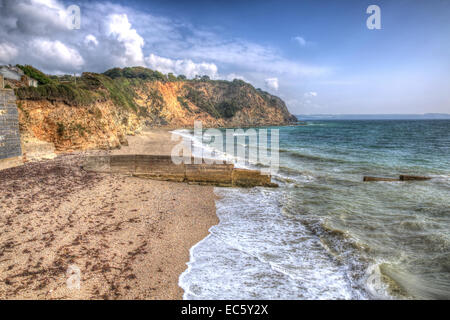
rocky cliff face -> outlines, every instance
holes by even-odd
[[[25,138],[37,139],[54,143],[57,151],[82,150],[96,148],[114,148],[126,143],[126,135],[133,135],[145,127],[193,127],[194,120],[201,120],[204,127],[222,127],[283,125],[296,122],[296,118],[289,113],[283,101],[240,80],[224,81],[171,79],[155,71],[141,68],[126,68],[134,73],[124,73],[122,69],[112,69],[119,72],[102,74],[84,73],[76,82],[62,83],[54,79],[52,83],[33,88],[25,88],[17,89],[20,129]]]

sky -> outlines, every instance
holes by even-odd
[[[318,0],[274,1],[232,0],[172,1],[168,0],[124,1],[0,0],[0,64],[30,64],[50,74],[80,73],[85,71],[102,72],[112,67],[143,66],[166,73],[183,74],[191,78],[197,75],[207,75],[214,79],[241,79],[282,98],[293,114],[377,114],[450,113],[450,0],[330,1]],[[373,12],[365,12],[370,5],[377,5],[380,10],[380,29],[369,29],[366,22]],[[74,18],[67,9],[71,4],[80,7],[80,26],[74,29]]]

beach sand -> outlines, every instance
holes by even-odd
[[[174,137],[179,140],[172,140],[172,133],[167,129],[153,129],[142,131],[139,135],[131,136],[127,137],[128,142],[128,146],[123,146],[119,149],[105,151],[105,153],[112,154],[142,154],[165,155],[171,155],[171,151],[173,147],[181,141],[181,137],[177,135],[174,135]]]
[[[213,187],[143,179],[134,177],[86,172],[80,168],[86,152],[62,156],[52,160],[29,163],[23,166],[0,171],[0,299],[182,299],[183,290],[178,286],[179,275],[187,268],[186,263],[189,259],[189,249],[208,234],[208,229],[218,222],[215,210]],[[129,146],[109,152],[116,154],[167,154],[175,142],[170,142],[170,133],[164,130],[152,130],[129,138]],[[78,290],[77,273],[80,277]]]

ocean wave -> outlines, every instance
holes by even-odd
[[[279,199],[282,195],[279,190],[256,189],[248,190],[240,190],[216,188],[216,191],[221,198],[216,202],[217,212],[220,223],[210,229],[211,234],[191,250],[192,257],[188,269],[180,278],[180,285],[185,291],[185,299],[346,299],[365,298],[363,293],[355,289],[342,266],[334,261],[321,244],[319,238],[309,233],[297,219],[289,219],[281,213]]]
[[[305,159],[309,160],[326,162],[339,163],[348,163],[353,161],[343,159],[335,158],[327,156],[322,155],[318,155],[303,153],[296,151],[292,150],[280,149],[280,153],[284,153],[289,155],[291,157],[301,159]]]
[[[297,149],[280,149],[280,168],[271,178],[279,184],[280,188],[230,189],[216,188],[222,197],[216,203],[220,224],[211,229],[211,235],[192,250],[190,264],[179,284],[185,291],[185,298],[200,299],[209,298],[254,299],[261,298],[284,299],[357,298],[392,299],[449,297],[450,277],[446,271],[450,267],[448,225],[448,191],[450,187],[450,177],[442,161],[431,160],[423,165],[401,150],[387,153],[370,150],[360,156],[347,143],[335,152],[329,147],[326,152],[316,151],[327,144],[306,148],[298,144]],[[408,172],[433,177],[430,181],[413,183],[388,182],[378,183],[362,183],[362,175],[393,176]],[[267,168],[264,164],[248,164],[251,169]],[[334,139],[332,133],[322,139]],[[342,140],[335,139],[337,149]]]

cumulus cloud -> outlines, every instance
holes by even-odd
[[[15,35],[22,34],[41,36],[49,36],[70,30],[69,25],[71,15],[61,1],[54,0],[0,0],[0,27],[7,33],[13,31]]]
[[[84,64],[84,60],[76,49],[71,48],[59,41],[53,41],[42,39],[37,39],[32,41],[31,46],[33,54],[44,65],[51,68],[65,67],[70,66],[76,69],[78,69]]]
[[[92,45],[97,46],[98,45],[98,41],[96,37],[94,35],[90,34],[86,36],[84,40],[85,45],[90,46],[88,45]]]
[[[266,86],[270,89],[276,90],[277,91],[279,87],[278,78],[268,78],[264,80],[266,81],[265,82]]]
[[[113,14],[108,16],[107,23],[107,34],[114,37],[123,45],[125,50],[123,56],[119,57],[118,61],[120,66],[139,65],[143,65],[143,53],[142,49],[144,45],[144,40],[131,25],[126,14]]]
[[[276,48],[260,45],[243,39],[225,38],[219,33],[208,31],[170,17],[157,16],[122,5],[109,2],[81,2],[81,30],[70,30],[68,26],[68,16],[64,2],[60,0],[0,0],[0,38],[2,42],[1,53],[3,59],[9,58],[10,63],[32,64],[46,72],[72,73],[82,71],[102,72],[112,67],[145,66],[156,69],[165,73],[183,74],[193,78],[196,74],[225,79],[238,78],[263,86],[266,78],[280,77],[297,80],[306,77],[319,77],[329,72],[327,67],[305,64],[285,58]],[[57,52],[52,53],[42,47],[44,40]],[[42,52],[46,52],[47,58],[32,51],[37,47]],[[270,89],[277,90],[278,82],[271,81]],[[47,57],[55,57],[55,62]],[[11,50],[12,44],[16,50]]]
[[[18,52],[17,48],[13,45],[9,43],[0,43],[0,62],[3,63],[8,63],[10,62],[17,56]]]
[[[185,59],[179,59],[177,60],[161,57],[154,54],[150,54],[145,60],[146,64],[149,68],[157,70],[164,73],[173,73],[177,75],[183,74],[189,78],[193,78],[197,75],[207,75],[211,78],[217,78],[218,69],[216,65],[212,63],[208,63],[204,62],[200,63],[195,63],[191,60]]]

